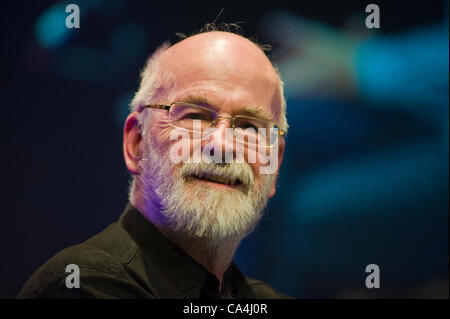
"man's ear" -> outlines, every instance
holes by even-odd
[[[278,159],[278,166],[277,170],[275,174],[276,175],[270,192],[269,197],[270,198],[271,198],[275,195],[276,191],[276,185],[278,177],[278,174],[280,169],[284,154],[285,146],[285,138],[281,137],[279,138]]]
[[[142,137],[141,132],[138,121],[138,112],[131,112],[128,116],[125,122],[123,133],[123,151],[124,155],[125,163],[129,171],[134,175],[138,174],[139,162],[142,156],[142,150],[141,145]]]

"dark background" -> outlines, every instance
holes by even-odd
[[[1,12],[2,110],[2,211],[0,241],[0,298],[14,298],[30,275],[49,258],[63,248],[81,242],[103,229],[120,215],[127,201],[128,174],[122,157],[122,124],[125,117],[127,104],[138,87],[140,70],[151,52],[165,40],[177,41],[176,32],[192,33],[213,20],[224,7],[219,22],[242,22],[244,34],[265,43],[260,27],[262,17],[272,10],[281,9],[339,27],[350,14],[364,15],[364,7],[371,2],[355,1],[276,1],[271,3],[219,2],[127,1],[73,1],[81,6],[81,28],[71,30],[65,39],[46,46],[45,39],[39,38],[39,20],[57,1],[3,2]],[[291,122],[292,139],[288,137],[286,158],[300,147],[310,150],[301,160],[288,160],[282,170],[278,192],[260,226],[242,245],[235,258],[246,275],[262,279],[284,293],[297,297],[380,297],[448,296],[448,168],[436,177],[440,181],[430,186],[426,201],[409,203],[369,213],[328,215],[321,219],[296,219],[297,212],[288,204],[294,196],[295,183],[307,172],[321,164],[348,152],[366,152],[367,148],[380,148],[413,139],[422,134],[428,136],[435,134],[434,128],[422,123],[419,119],[400,112],[386,112],[360,111],[355,118],[375,127],[384,126],[383,133],[372,134],[368,143],[346,137],[335,143],[324,142],[324,128],[313,130],[307,139],[296,140],[296,131],[302,122]],[[413,26],[427,24],[443,19],[444,1],[407,2],[378,2],[382,11],[382,33],[395,34]],[[381,269],[381,289],[371,292],[364,287],[365,265],[377,263]],[[315,120],[319,128],[322,123],[312,111],[308,120]],[[354,201],[357,212],[358,197]],[[46,29],[49,34],[56,30]]]

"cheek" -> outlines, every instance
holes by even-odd
[[[152,143],[152,147],[158,150],[160,154],[166,149],[173,143],[170,139],[172,128],[168,124],[165,118],[157,118],[155,117],[153,122],[151,123],[149,128],[151,131]]]
[[[151,132],[152,142],[154,146],[159,148],[161,146],[167,145],[171,142],[170,139],[170,134],[172,129],[169,125],[168,121],[167,116],[164,116],[159,113],[155,113],[150,120],[151,121],[148,128]]]
[[[158,137],[155,138],[155,144],[159,145],[158,147],[160,154],[164,154],[166,156],[166,160],[170,161],[173,164],[178,164],[182,162],[187,162],[191,157],[194,148],[201,149],[201,140],[193,141],[188,132],[182,131],[170,127],[164,129],[159,132]]]
[[[246,148],[244,152],[245,161],[254,168],[259,170],[260,167],[267,165],[267,161],[269,157],[269,155],[264,151],[259,151],[255,149],[250,148]]]
[[[190,139],[183,136],[178,136],[176,140],[171,140],[170,142],[169,150],[172,163],[187,162],[191,159],[191,155],[194,153],[193,149],[196,148],[200,152],[201,147],[201,143],[197,142],[192,142]]]
[[[167,150],[169,146],[168,142],[171,140],[166,139],[162,136],[152,136],[152,141],[151,146],[153,150],[154,151],[161,155],[166,153],[166,149]]]
[[[246,152],[246,156],[248,159],[252,158],[257,160],[250,161],[246,161],[251,167],[253,172],[256,183],[261,186],[262,184],[267,182],[271,178],[266,178],[276,173],[278,166],[278,154],[277,149],[265,150],[261,152],[257,152],[251,149]]]

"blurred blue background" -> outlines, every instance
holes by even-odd
[[[244,35],[272,45],[271,57],[278,65],[285,81],[290,128],[277,193],[260,225],[242,244],[236,255],[236,261],[246,275],[264,280],[282,292],[300,298],[369,298],[448,297],[449,163],[448,145],[449,73],[448,1],[376,2],[380,6],[381,29],[367,29],[365,7],[372,2],[354,1],[341,2],[325,1],[250,5],[225,3],[114,1],[91,1],[45,1],[25,3],[9,3],[1,10],[2,62],[2,166],[4,170],[0,276],[0,298],[14,298],[29,276],[50,257],[63,248],[81,242],[103,229],[120,215],[127,201],[128,174],[122,158],[122,127],[128,104],[139,84],[139,71],[152,51],[165,40],[177,41],[176,32],[191,33],[214,20],[223,7],[223,12],[218,22],[243,22]],[[381,268],[381,289],[365,288],[365,266],[373,263]],[[66,29],[67,3],[79,4],[81,16],[80,29]]]

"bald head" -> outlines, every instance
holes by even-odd
[[[169,68],[175,71],[187,68],[191,70],[214,72],[213,76],[218,76],[221,78],[230,72],[245,73],[250,72],[255,79],[262,79],[271,83],[277,87],[278,77],[271,63],[264,53],[259,47],[249,40],[241,36],[229,32],[213,31],[192,36],[178,43],[171,47],[162,55],[161,62]]]

